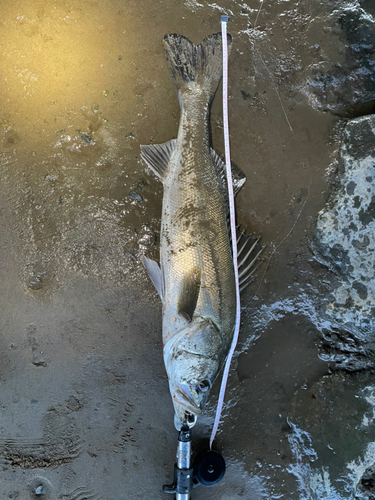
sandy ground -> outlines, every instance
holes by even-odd
[[[375,461],[372,445],[374,400],[370,370],[337,370],[337,360],[326,347],[327,333],[338,332],[320,309],[340,278],[313,255],[310,244],[319,211],[325,207],[341,173],[337,167],[345,119],[363,113],[362,101],[374,99],[369,81],[360,70],[363,60],[350,51],[355,26],[362,26],[361,39],[365,41],[374,12],[371,2],[298,1],[292,0],[206,3],[175,1],[64,0],[59,2],[4,0],[0,8],[0,228],[0,361],[0,497],[5,499],[98,500],[165,498],[160,486],[171,480],[177,440],[170,397],[162,359],[161,304],[137,257],[143,252],[157,260],[162,186],[140,159],[140,144],[162,143],[176,136],[180,109],[165,62],[161,41],[165,33],[181,33],[197,44],[207,35],[220,30],[220,14],[229,14],[234,46],[230,61],[229,105],[232,158],[247,174],[247,182],[237,199],[238,223],[269,246],[255,282],[243,295],[242,329],[228,387],[224,412],[215,446],[227,458],[226,478],[214,489],[196,488],[192,499],[313,499],[372,498],[370,489],[354,490],[365,469]],[[206,448],[215,410],[215,393],[195,431],[194,450]],[[221,106],[219,93],[211,110],[213,146],[223,152]]]

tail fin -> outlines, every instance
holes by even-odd
[[[164,38],[164,45],[166,58],[169,64],[171,74],[175,84],[179,99],[183,94],[194,82],[207,91],[212,100],[222,77],[222,37],[221,32],[207,36],[200,45],[196,46],[182,35],[174,34],[167,34]],[[232,38],[230,34],[227,34],[228,55],[232,45]]]

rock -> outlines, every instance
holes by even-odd
[[[143,200],[142,196],[139,194],[134,192],[130,192],[129,194],[129,198],[139,203],[141,203]]]
[[[354,337],[350,339],[351,349],[349,349],[349,338],[341,337],[340,342],[344,342],[349,352],[366,350],[366,356],[373,357],[373,324],[375,312],[375,167],[375,116],[368,116],[351,121],[346,125],[344,141],[340,153],[340,160],[343,172],[339,189],[333,196],[328,207],[319,213],[315,234],[311,243],[316,259],[327,266],[337,275],[339,285],[333,290],[332,295],[325,303],[321,313],[341,331],[349,332]]]
[[[81,137],[84,142],[88,144],[91,144],[92,140],[91,136],[88,134],[81,134]]]
[[[294,457],[289,470],[299,479],[300,490],[308,493],[298,498],[309,500],[342,500],[346,499],[357,500],[374,500],[375,488],[374,460],[375,456],[374,398],[373,375],[368,371],[364,370],[356,373],[340,371],[322,377],[312,385],[298,392],[293,401],[293,406],[288,419],[290,430],[288,437]]]
[[[363,8],[358,5],[348,5],[333,11],[331,17],[346,39],[344,60],[342,64],[336,63],[326,72],[317,71],[311,83],[311,89],[317,98],[321,108],[329,110],[337,114],[349,117],[360,116],[374,112],[375,106],[375,21],[369,11],[365,10],[367,3],[363,1]]]
[[[356,499],[371,500],[375,500],[375,464],[374,464],[366,469],[357,486]]]

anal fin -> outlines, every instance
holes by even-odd
[[[173,139],[163,144],[145,145],[141,145],[141,157],[143,160],[161,181],[163,181],[167,174],[168,166],[171,157],[176,147],[177,139]]]

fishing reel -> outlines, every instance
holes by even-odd
[[[192,430],[187,427],[183,427],[179,432],[179,436],[176,456],[177,460],[174,470],[174,480],[172,484],[168,485],[163,485],[163,491],[166,493],[175,494],[175,500],[191,500],[190,494],[195,487],[201,485],[209,487],[218,484],[224,476],[225,472],[225,462],[223,456],[219,453],[213,450],[209,450],[198,455],[193,464],[191,463],[192,443]]]

